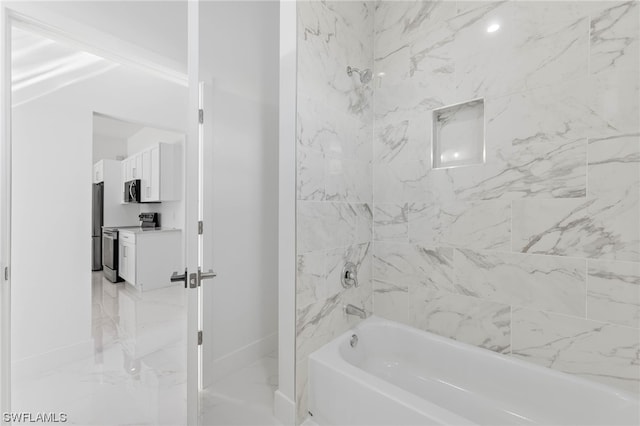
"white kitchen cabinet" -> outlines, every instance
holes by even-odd
[[[141,154],[135,154],[132,159],[131,161],[132,175],[132,179],[141,179],[142,177],[142,158]]]
[[[122,161],[122,168],[123,182],[125,182],[133,179],[132,174],[132,160],[131,158],[127,158],[123,160]]]
[[[180,188],[181,183],[179,146],[174,144],[159,143],[123,160],[125,172],[123,174],[123,183],[129,180],[136,179],[141,179],[141,202],[155,202],[179,200],[181,196]]]
[[[142,155],[139,153],[126,158],[125,160],[122,160],[123,170],[123,181],[128,181],[142,178]]]
[[[171,286],[170,278],[172,273],[180,270],[182,263],[182,242],[180,230],[170,230],[138,231],[134,232],[121,230],[119,234],[119,275],[126,281],[140,291],[144,291]]]
[[[141,200],[144,202],[156,202],[166,200],[166,197],[161,199],[160,186],[160,144],[142,152],[142,161]],[[166,169],[164,173],[169,173]],[[166,155],[170,154],[164,153]]]
[[[136,284],[136,253],[135,234],[133,233],[119,231],[119,253],[118,274],[126,281],[135,286]]]
[[[104,181],[104,160],[99,160],[101,161],[96,162],[93,167],[93,183],[100,183]]]

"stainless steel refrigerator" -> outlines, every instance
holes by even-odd
[[[102,270],[102,237],[103,215],[104,205],[103,207],[104,189],[104,183],[99,183],[97,184],[93,184],[92,218],[92,271]]]

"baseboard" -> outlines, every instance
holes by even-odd
[[[205,388],[212,383],[221,379],[228,375],[257,361],[267,355],[272,353],[277,350],[278,340],[278,334],[274,333],[249,344],[213,361],[211,372],[211,377],[203,383]]]
[[[51,351],[12,362],[11,369],[12,382],[17,383],[22,380],[27,380],[32,378],[39,377],[43,374],[71,363],[94,356],[94,343],[93,339],[89,339],[82,342],[72,345],[56,349]]]
[[[280,421],[283,425],[287,426],[291,426],[295,425],[296,411],[295,402],[282,393],[279,389],[274,392],[274,417]]]

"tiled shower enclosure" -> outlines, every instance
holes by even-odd
[[[360,320],[343,314],[342,306],[350,302],[377,315],[531,362],[640,393],[640,243],[639,4],[634,1],[517,2],[397,1],[342,2],[298,1],[297,202],[297,321],[296,388],[299,420],[306,416],[306,363],[309,354]],[[468,138],[483,141],[482,160],[434,169],[432,138],[434,110],[483,99],[482,124]],[[347,260],[358,265],[360,287],[343,290],[338,275]],[[372,70],[373,80],[366,82],[345,72],[348,66]],[[456,133],[453,155],[468,155],[464,134]]]

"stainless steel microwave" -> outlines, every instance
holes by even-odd
[[[141,182],[139,178],[135,180],[131,180],[124,183],[124,201],[127,202],[137,203],[141,202]]]

